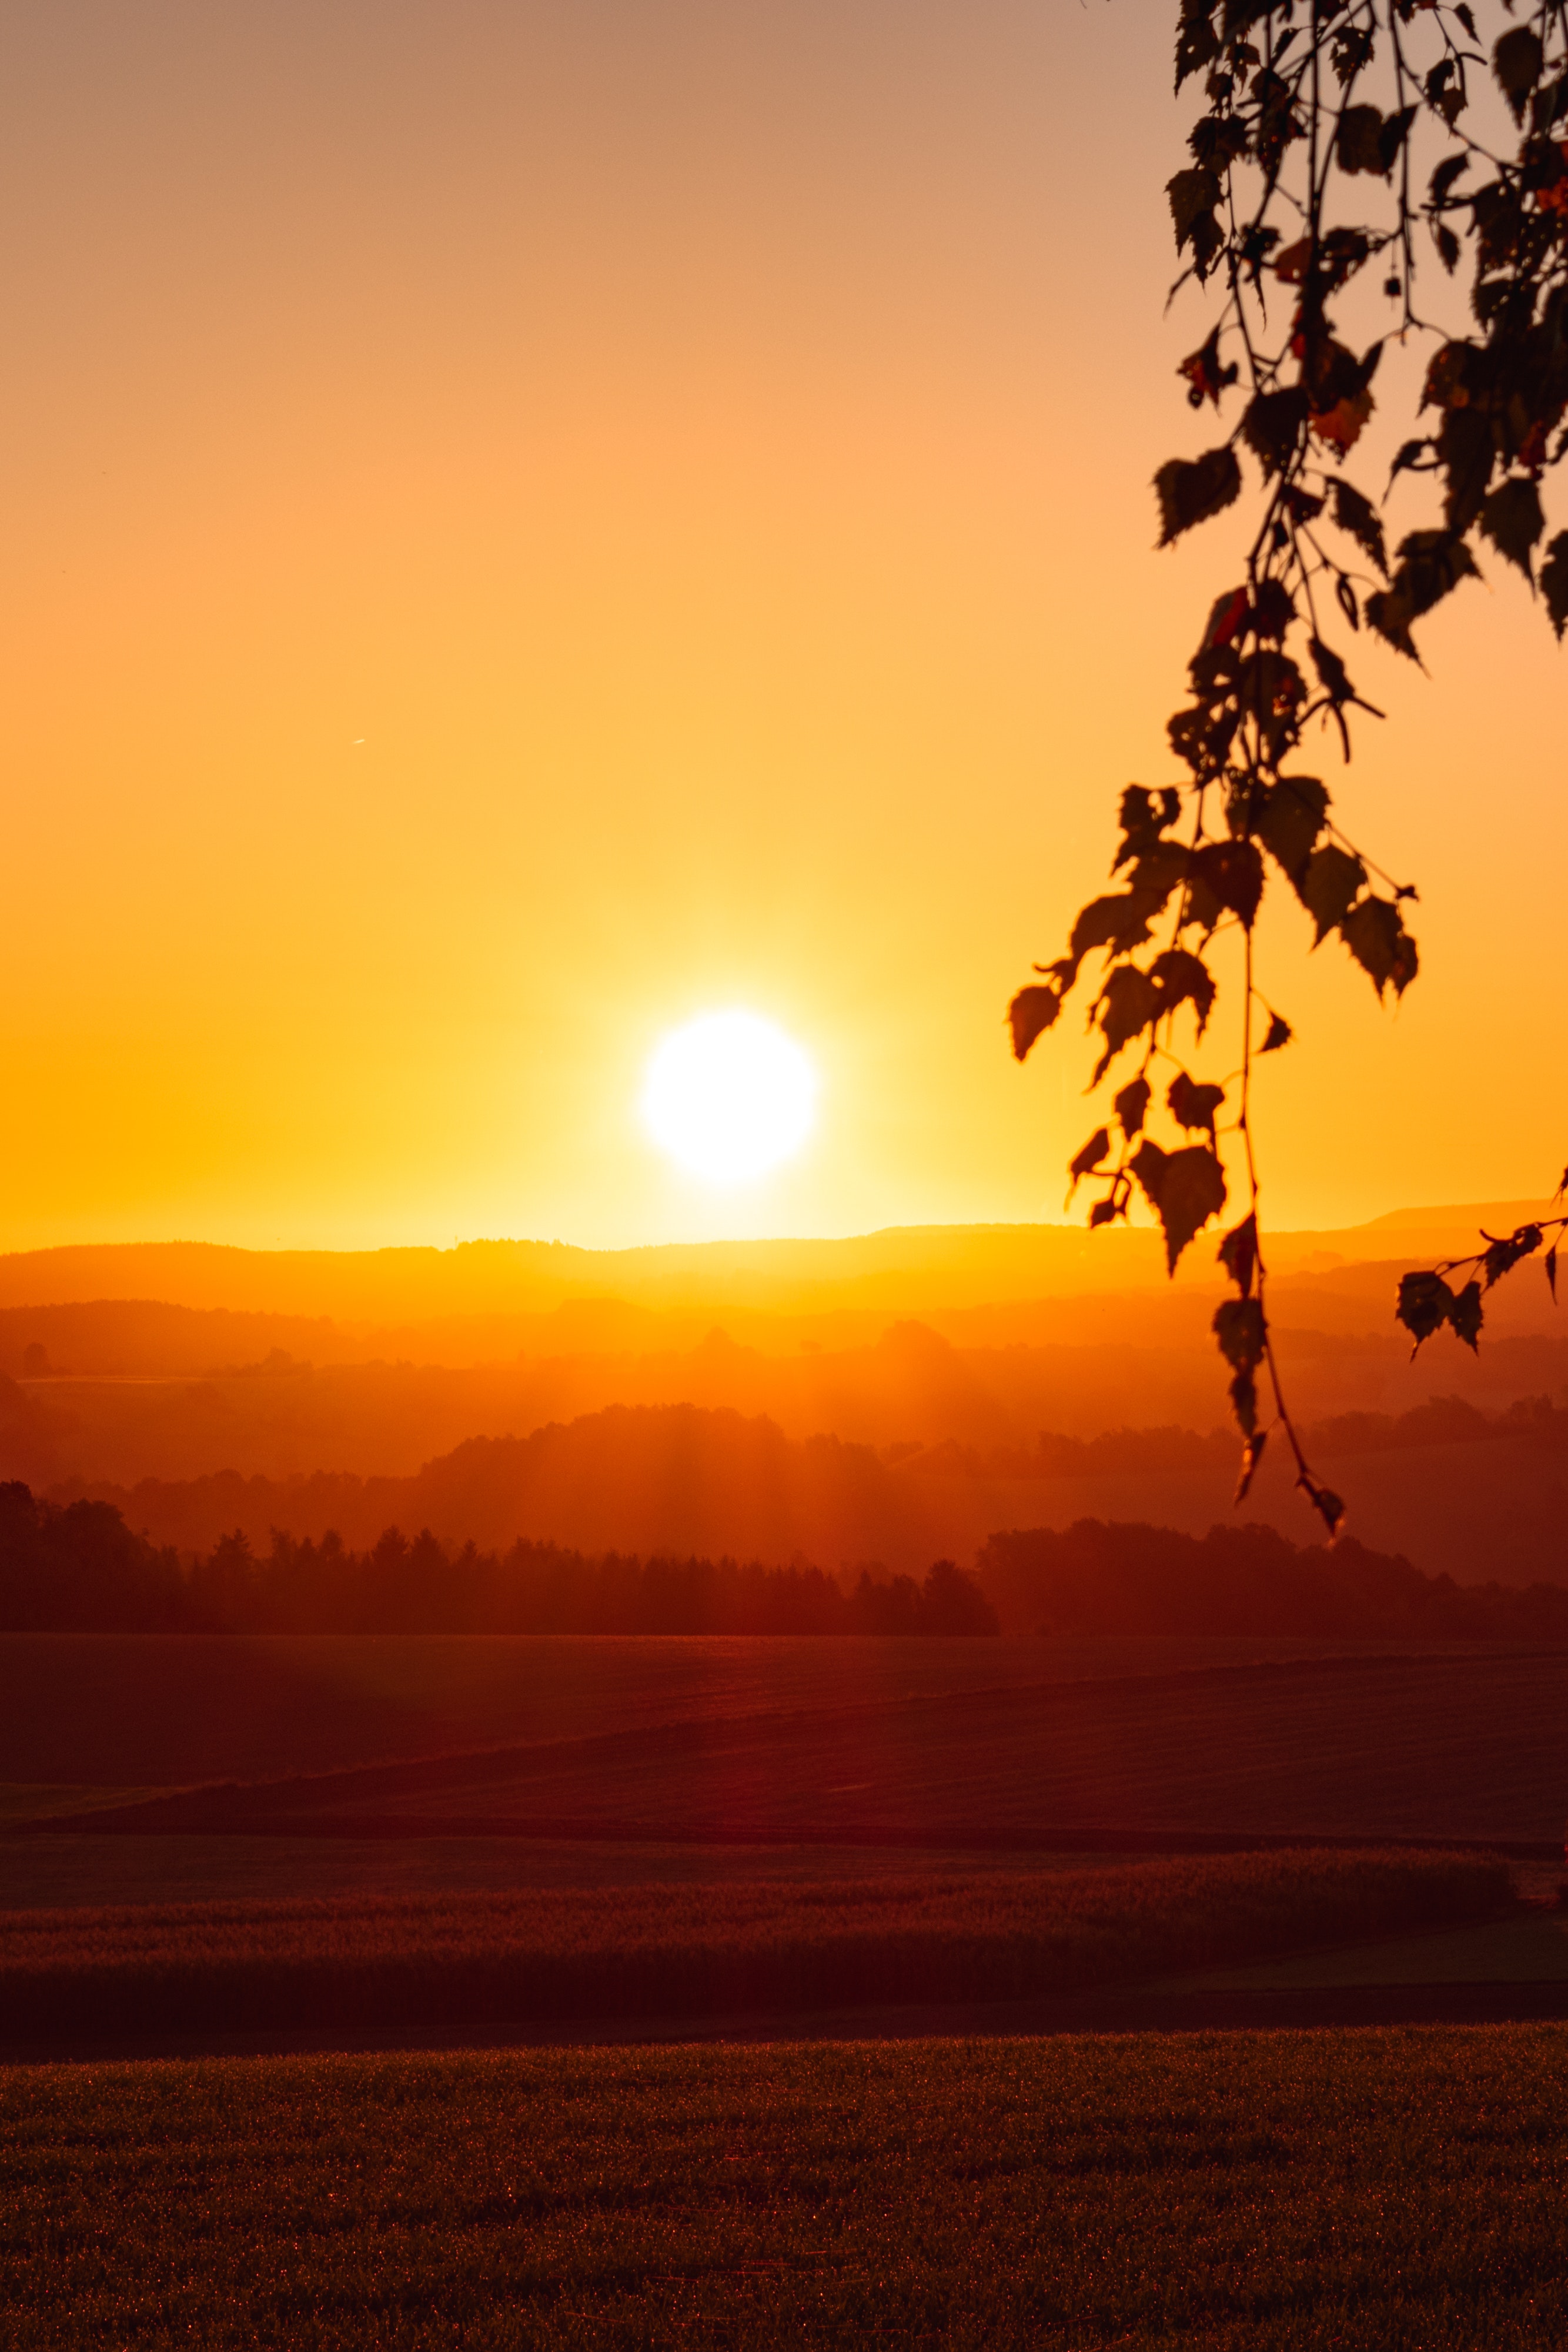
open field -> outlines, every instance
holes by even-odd
[[[1041,1960],[1054,1883],[1099,1866],[1117,1876],[1137,1849],[1200,1850],[1207,1838],[1530,1844],[1553,1885],[1568,1775],[1568,1658],[1531,1654],[1302,1656],[1303,1645],[1151,1642],[174,1641],[30,1637],[1,1644],[0,1746],[11,1769],[0,1898],[16,2039],[43,1995],[35,1963],[47,1940],[57,2048],[80,2047],[120,2013],[178,2041],[179,2024],[346,2016],[347,1982],[370,2017],[455,2021],[559,2012],[549,1971],[599,1916],[636,1921],[643,1958],[618,1979],[574,1989],[578,2008],[675,2017],[768,2000],[841,2011],[852,2000],[909,2002],[946,1968],[948,2002],[1003,1998],[1026,1965],[1039,1992],[1077,1980]],[[1213,1952],[1210,1966],[1437,1925],[1419,1911],[1374,1927],[1324,1914]],[[1145,1978],[1205,1961],[1179,1934],[1137,1960]],[[748,1988],[758,1951],[788,1946],[795,1974]],[[670,1958],[695,1921],[706,1990]],[[965,1906],[988,1923],[959,1969],[952,1957]],[[319,1973],[325,1945],[340,1933],[352,1965]],[[192,1979],[174,1947],[205,1936],[205,1958]],[[59,1780],[76,1738],[84,1778]],[[1082,1678],[1036,1681],[1041,1661]]]
[[[482,1836],[369,1838],[100,1835],[10,1839],[0,1850],[0,1911],[280,1900],[400,1900],[584,1887],[716,1886],[739,1880],[790,1885],[841,1880],[1024,1874],[1124,1864],[1127,1854],[999,1849],[913,1849],[904,1845],[698,1844]]]
[[[0,1633],[0,1784],[171,1785],[223,1779],[253,1780],[707,1718],[850,1706],[918,1696],[1188,1670],[1258,1660],[1383,1654],[1389,1644],[1279,1639],[988,1641],[888,1638],[873,1642],[825,1638],[401,1636],[253,1637]],[[1411,1654],[1486,1655],[1470,1646],[1400,1644]]]
[[[1037,1848],[1122,1833],[1176,1837],[1412,1838],[1535,1845],[1543,1859],[1560,1843],[1568,1781],[1568,1654],[1307,1657],[1060,1682],[1021,1678],[1051,1655],[1047,1643],[907,1643],[948,1653],[901,1694],[893,1660],[855,1688],[848,1651],[877,1652],[878,1643],[737,1643],[730,1669],[704,1683],[685,1643],[300,1643],[315,1677],[289,1676],[288,1643],[159,1643],[134,1640],[82,1648],[126,1684],[78,1715],[99,1789],[119,1753],[127,1802],[67,1812],[56,1784],[63,1743],[55,1723],[41,1724],[34,1768],[48,1796],[34,1831],[62,1837],[91,1827],[139,1833],[533,1838]],[[397,1712],[379,1698],[356,1733],[349,1679],[358,1660],[382,1672],[394,1653],[410,1693],[428,1661],[444,1674],[454,1650],[489,1686],[465,1725],[457,1708],[422,1710],[406,1760],[290,1772],[287,1759],[370,1748]],[[497,1722],[509,1696],[514,1719],[559,1727],[575,1697],[581,1731],[494,1745],[475,1733]],[[250,1769],[150,1800],[149,1784],[226,1753]],[[28,1761],[25,1732],[7,1735],[16,1763]],[[20,1832],[26,1793],[12,1790],[11,1819]],[[241,1650],[242,1675],[225,1676],[227,1650]],[[348,1689],[347,1727],[334,1703]]]
[[[1281,1958],[1201,1969],[1180,1979],[1184,1997],[1218,1991],[1281,1991],[1333,1987],[1568,1985],[1568,1915],[1552,1897],[1554,1890],[1538,1883],[1531,1900],[1503,1918],[1435,1933],[1380,1939],[1375,1943],[1304,1950]]]
[[[664,1885],[503,1895],[59,1910],[0,1914],[0,2037],[13,2045],[47,2037],[326,2027],[443,2029],[483,2022],[784,2013],[843,2006],[1030,2000],[1334,1943],[1495,1919],[1514,1906],[1505,1867],[1462,1854],[1298,1853],[1169,1859],[1089,1871],[693,1887]]]
[[[90,1806],[117,1784],[131,1801],[159,1788],[353,1774],[246,1797],[239,1809],[339,1832],[461,1835],[470,1831],[701,1840],[710,1834],[873,1843],[885,1834],[928,1843],[1051,1846],[1053,1832],[1094,1829],[1552,1842],[1561,1838],[1568,1781],[1568,1654],[1431,1650],[1393,1659],[1357,1650],[1314,1660],[1310,1643],[430,1639],[258,1641],[47,1636],[0,1640],[0,1774],[13,1822],[34,1811],[68,1822],[74,1786]],[[220,1818],[188,1820],[191,1830],[246,1826],[227,1799]]]
[[[70,2352],[91,2346],[528,2347],[922,2342],[969,2347],[1211,2345],[1222,2352],[1519,2352],[1568,2336],[1568,2030],[1504,2027],[1395,2032],[259,2060],[15,2070],[0,2074],[0,2203],[6,2214],[0,2331],[15,2352]]]

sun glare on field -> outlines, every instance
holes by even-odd
[[[663,1039],[648,1066],[642,1097],[643,1117],[653,1139],[681,1166],[711,1181],[729,1181],[759,1176],[798,1151],[813,1126],[818,1081],[815,1069],[802,1048],[773,1024],[753,1013],[734,1009],[697,1018]]]

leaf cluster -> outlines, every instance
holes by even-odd
[[[1483,1249],[1465,1258],[1442,1262],[1437,1268],[1406,1273],[1399,1282],[1396,1317],[1413,1336],[1412,1358],[1426,1340],[1446,1327],[1475,1352],[1483,1325],[1485,1295],[1517,1265],[1546,1246],[1543,1268],[1555,1304],[1558,1252],[1568,1221],[1567,1216],[1524,1223],[1504,1237],[1482,1233]],[[1449,1278],[1457,1275],[1465,1277],[1457,1285]]]
[[[1132,1051],[1137,1071],[1071,1166],[1072,1184],[1094,1181],[1092,1225],[1124,1219],[1140,1192],[1163,1229],[1169,1268],[1228,1202],[1227,1137],[1244,1156],[1251,1205],[1220,1252],[1236,1290],[1215,1320],[1244,1451],[1239,1493],[1249,1485],[1264,1444],[1258,1377],[1266,1369],[1307,1497],[1334,1533],[1344,1506],[1312,1477],[1273,1381],[1248,1103],[1254,1060],[1287,1044],[1291,1030],[1253,985],[1254,933],[1270,880],[1287,889],[1312,920],[1314,948],[1333,935],[1385,999],[1401,997],[1419,969],[1406,915],[1416,891],[1387,877],[1339,830],[1327,785],[1300,770],[1304,734],[1316,722],[1350,759],[1354,714],[1379,716],[1353,679],[1348,649],[1364,630],[1416,660],[1416,627],[1495,553],[1524,573],[1559,638],[1568,625],[1568,530],[1551,537],[1541,486],[1568,448],[1568,3],[1544,0],[1524,22],[1501,0],[1490,49],[1467,0],[1180,0],[1176,89],[1197,82],[1203,103],[1166,194],[1183,285],[1218,289],[1219,314],[1178,369],[1192,409],[1215,413],[1212,446],[1162,465],[1154,480],[1161,548],[1251,497],[1252,532],[1239,577],[1215,596],[1167,733],[1180,782],[1124,792],[1113,889],[1082,908],[1061,955],[1015,996],[1009,1016],[1019,1059],[1058,1021],[1089,957],[1102,956],[1087,1003],[1095,1087]],[[1390,478],[1432,477],[1438,509],[1393,545],[1375,499],[1343,470],[1374,413],[1385,334],[1358,348],[1342,322],[1343,291],[1369,267],[1380,268],[1398,336],[1427,332],[1416,302],[1416,277],[1432,251],[1446,274],[1469,257],[1471,332],[1434,334],[1418,412]],[[1444,1322],[1474,1345],[1486,1287],[1532,1244],[1528,1230],[1489,1244],[1457,1290],[1441,1272],[1407,1277],[1400,1311],[1417,1341]],[[1219,995],[1211,942],[1239,932],[1247,972],[1239,1078],[1200,1083],[1177,1057],[1204,1040]],[[1490,72],[1518,134],[1511,152],[1491,155],[1469,129],[1476,78]],[[1145,1131],[1157,1099],[1171,1120],[1169,1142]]]

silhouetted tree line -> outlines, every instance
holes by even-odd
[[[156,1547],[130,1529],[117,1507],[103,1502],[78,1500],[60,1508],[36,1499],[25,1483],[0,1482],[0,1630],[72,1630],[133,1631],[176,1626],[185,1622],[186,1585],[175,1551]]]
[[[1007,1631],[1085,1635],[1154,1634],[1472,1639],[1559,1639],[1568,1635],[1568,1589],[1553,1584],[1459,1586],[1449,1575],[1427,1576],[1402,1555],[1381,1555],[1349,1538],[1333,1548],[1299,1548],[1266,1525],[1215,1526],[1202,1538],[1152,1525],[1082,1519],[1064,1530],[1039,1529],[993,1535],[977,1561],[978,1581]]]
[[[350,1550],[334,1533],[317,1542],[274,1532],[268,1554],[257,1557],[242,1534],[230,1535],[188,1565],[130,1530],[117,1508],[101,1501],[51,1506],[17,1481],[0,1486],[0,1631],[139,1631],[273,1633],[469,1633],[995,1635],[997,1616],[973,1580],[950,1561],[937,1561],[921,1583],[904,1574],[881,1581],[863,1570],[851,1591],[813,1566],[767,1567],[726,1560],[591,1557],[550,1545],[519,1542],[503,1553],[445,1547],[426,1529],[412,1542],[393,1528],[367,1553]]]
[[[275,1532],[265,1556],[236,1533],[190,1560],[132,1532],[113,1505],[88,1500],[52,1506],[14,1481],[0,1485],[0,1631],[203,1632],[244,1633],[993,1634],[1001,1630],[1043,1633],[1561,1639],[1568,1636],[1568,1589],[1555,1584],[1463,1586],[1347,1539],[1333,1549],[1297,1547],[1268,1526],[1215,1527],[1202,1538],[1152,1525],[1082,1520],[1064,1530],[1038,1529],[993,1535],[970,1578],[945,1559],[924,1578],[862,1576],[851,1590],[811,1565],[772,1568],[732,1560],[587,1555],[549,1544],[519,1542],[503,1552],[446,1547],[426,1529],[412,1541],[392,1528],[368,1551],[351,1551],[331,1532],[318,1542]]]
[[[1233,1466],[1234,1436],[1219,1429],[1202,1434],[1180,1424],[1121,1428],[1083,1438],[1042,1430],[1032,1446],[983,1446],[949,1439],[925,1446],[905,1442],[883,1449],[883,1461],[925,1475],[1011,1479],[1075,1479],[1198,1475]],[[1568,1411],[1543,1395],[1521,1398],[1498,1413],[1488,1413],[1458,1395],[1434,1396],[1397,1415],[1364,1411],[1349,1412],[1315,1423],[1305,1434],[1313,1455],[1368,1454],[1521,1440],[1542,1452],[1568,1452]]]

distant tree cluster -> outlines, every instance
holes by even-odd
[[[1119,1427],[1086,1439],[1042,1430],[1033,1447],[974,1445],[949,1439],[927,1447],[903,1445],[886,1449],[883,1458],[923,1475],[1004,1479],[1071,1479],[1194,1476],[1228,1465],[1234,1443],[1222,1430],[1203,1434],[1174,1423],[1144,1428]],[[1312,1450],[1321,1455],[1398,1453],[1419,1448],[1521,1440],[1545,1453],[1568,1452],[1568,1410],[1543,1395],[1518,1399],[1498,1413],[1490,1415],[1458,1395],[1434,1396],[1397,1415],[1363,1410],[1336,1414],[1311,1426]]]
[[[186,1621],[188,1589],[175,1551],[156,1547],[130,1529],[117,1507],[101,1501],[78,1500],[60,1508],[36,1499],[25,1483],[0,1482],[0,1630],[137,1631],[174,1627]]]
[[[585,1553],[546,1543],[517,1542],[504,1551],[445,1546],[426,1529],[412,1541],[392,1528],[369,1550],[351,1550],[332,1532],[318,1542],[275,1531],[265,1556],[237,1532],[194,1557],[152,1545],[106,1502],[48,1503],[16,1481],[0,1485],[0,1630],[287,1634],[996,1635],[1000,1631],[1070,1635],[1164,1634],[1320,1638],[1558,1639],[1568,1637],[1568,1587],[1464,1586],[1348,1539],[1333,1548],[1298,1548],[1268,1526],[1215,1527],[1203,1538],[1152,1525],[1082,1519],[1065,1530],[1040,1528],[992,1535],[970,1576],[943,1559],[922,1580],[862,1572],[850,1589],[814,1566]]]
[[[1061,1635],[1164,1634],[1313,1638],[1560,1639],[1568,1634],[1568,1589],[1550,1584],[1460,1586],[1446,1574],[1429,1578],[1401,1555],[1376,1554],[1354,1539],[1301,1549],[1266,1525],[1215,1526],[1202,1538],[1152,1525],[1082,1519],[1064,1530],[1038,1529],[993,1535],[978,1557],[978,1580],[1007,1630]]]
[[[905,1575],[879,1580],[864,1570],[852,1591],[810,1564],[778,1568],[725,1560],[597,1557],[546,1544],[518,1542],[503,1553],[445,1547],[426,1529],[412,1542],[392,1528],[369,1551],[353,1552],[330,1532],[319,1543],[275,1532],[267,1556],[257,1556],[241,1533],[228,1536],[188,1564],[131,1531],[116,1507],[99,1501],[54,1507],[16,1481],[0,1486],[0,1630],[281,1633],[996,1635],[997,1615],[973,1580],[949,1560],[937,1561],[921,1583]]]

